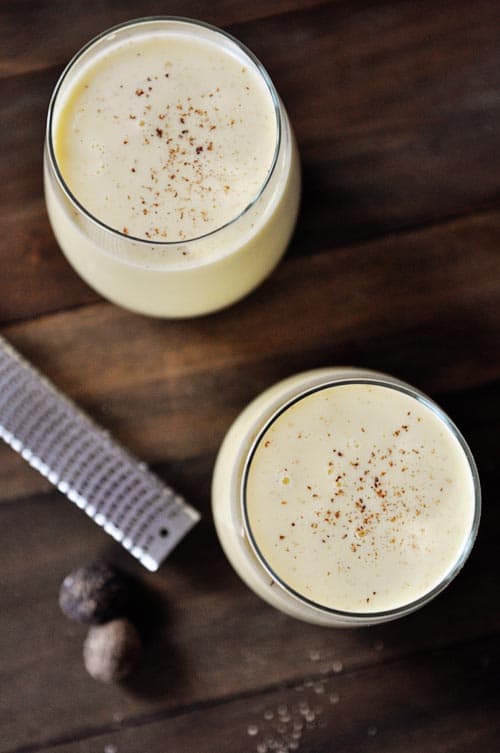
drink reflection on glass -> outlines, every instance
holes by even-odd
[[[153,316],[177,317],[198,315],[222,308],[247,294],[270,273],[284,253],[296,221],[300,189],[299,161],[287,114],[266,71],[249,50],[224,32],[199,22],[175,18],[144,18],[116,27],[95,38],[74,57],[57,83],[49,108],[44,167],[46,202],[52,227],[61,248],[78,273],[102,295],[127,308]]]

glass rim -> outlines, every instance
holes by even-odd
[[[213,236],[234,224],[251,211],[263,195],[275,171],[281,147],[283,134],[283,123],[279,96],[270,76],[266,69],[254,53],[234,36],[216,26],[203,21],[182,16],[168,15],[155,15],[136,18],[110,27],[92,38],[76,52],[65,66],[54,87],[49,103],[46,125],[46,136],[45,141],[51,168],[61,188],[70,202],[92,223],[112,236],[146,246],[162,248],[190,244]],[[55,154],[53,134],[55,105],[62,86],[78,61],[98,43],[109,35],[130,27],[137,27],[156,22],[172,22],[200,28],[221,36],[233,44],[249,59],[264,82],[271,97],[276,121],[276,141],[272,160],[265,178],[256,195],[237,215],[223,224],[206,233],[189,238],[167,241],[159,241],[127,234],[107,224],[92,214],[77,198],[67,184],[62,174]]]
[[[481,513],[481,490],[478,470],[472,453],[465,439],[458,428],[448,415],[428,396],[407,384],[397,381],[393,383],[387,378],[367,377],[331,379],[303,390],[286,401],[269,416],[253,441],[246,455],[240,485],[240,506],[245,534],[260,564],[277,585],[296,601],[306,605],[321,613],[342,618],[349,618],[361,622],[383,621],[387,619],[406,615],[422,607],[446,588],[458,574],[471,552],[478,530]],[[265,434],[275,421],[291,407],[310,395],[332,387],[344,386],[351,384],[369,384],[395,390],[412,397],[432,411],[443,423],[457,441],[465,455],[471,475],[474,499],[474,513],[470,529],[462,550],[451,568],[435,586],[417,599],[387,610],[358,612],[343,610],[327,606],[308,598],[292,587],[274,571],[259,548],[252,531],[247,508],[247,485],[251,464],[257,450]]]

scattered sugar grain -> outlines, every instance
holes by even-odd
[[[377,727],[373,726],[370,726],[367,731],[368,736],[374,737],[377,733],[378,732]]]
[[[255,725],[249,725],[247,731],[249,736],[254,736],[258,734],[259,730],[259,728]]]

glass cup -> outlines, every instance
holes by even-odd
[[[47,210],[56,239],[66,257],[82,278],[101,295],[126,308],[147,315],[163,317],[188,317],[212,312],[235,302],[260,284],[276,266],[286,249],[296,221],[300,191],[300,168],[295,141],[286,111],[267,72],[255,56],[238,41],[223,31],[202,22],[172,17],[152,17],[132,21],[107,30],[84,46],[68,64],[56,85],[49,106],[44,155],[44,179]],[[167,241],[134,237],[97,219],[76,197],[65,181],[56,157],[54,142],[62,107],[77,86],[85,69],[116,46],[128,40],[152,37],[163,34],[188,35],[190,39],[212,42],[225,54],[235,57],[245,66],[258,74],[267,89],[276,121],[276,138],[273,158],[265,179],[253,199],[239,214],[218,228],[198,237]]]
[[[212,484],[212,504],[217,534],[228,559],[238,574],[254,592],[270,604],[289,615],[307,622],[326,626],[341,627],[374,625],[404,616],[422,607],[438,594],[454,579],[470,553],[478,528],[480,513],[480,486],[476,467],[468,446],[456,427],[437,405],[418,390],[392,377],[373,371],[351,368],[329,368],[301,373],[275,385],[256,398],[238,417],[226,435],[217,457]],[[448,438],[462,464],[463,476],[467,481],[467,516],[460,534],[458,549],[453,551],[451,562],[429,589],[415,598],[399,601],[395,607],[378,611],[353,610],[323,605],[299,591],[282,570],[279,574],[266,557],[265,546],[261,546],[262,526],[272,532],[272,504],[279,506],[277,498],[272,496],[271,489],[264,489],[265,506],[260,531],[253,524],[248,504],[248,482],[256,454],[261,449],[270,429],[279,421],[292,421],[290,409],[319,392],[344,385],[369,385],[389,388],[396,395],[408,396],[411,405],[428,409],[433,423],[437,425],[440,437]],[[305,559],[305,563],[319,578],[318,561]],[[351,446],[356,443],[352,438],[348,442]],[[314,473],[310,483],[314,486]],[[435,557],[441,556],[439,548]]]

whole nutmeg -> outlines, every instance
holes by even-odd
[[[95,679],[107,683],[115,682],[127,676],[131,672],[138,661],[142,652],[142,645],[138,632],[131,622],[124,618],[114,620],[105,624],[91,627],[84,643],[83,652],[85,666],[89,674]]]
[[[127,610],[129,599],[129,590],[125,577],[105,561],[98,561],[89,565],[81,567],[72,572],[64,579],[59,592],[59,602],[61,609],[66,616],[73,620],[84,623],[99,624],[123,615]]]

